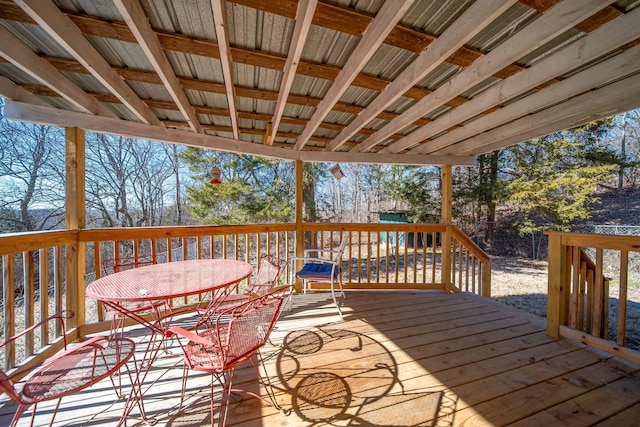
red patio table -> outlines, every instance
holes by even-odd
[[[119,272],[105,276],[91,283],[86,290],[87,295],[124,314],[150,329],[152,333],[142,363],[146,363],[146,370],[141,366],[136,368],[137,375],[132,388],[137,396],[130,401],[138,401],[142,418],[146,420],[142,399],[143,392],[142,385],[151,366],[157,355],[165,336],[165,320],[157,316],[152,321],[137,313],[127,310],[126,306],[138,302],[164,300],[208,293],[212,291],[212,302],[230,292],[233,286],[252,275],[252,266],[246,262],[234,260],[215,259],[213,260],[189,260],[155,264]],[[125,409],[124,419],[131,410],[132,406]],[[176,314],[172,313],[167,317],[171,317]]]

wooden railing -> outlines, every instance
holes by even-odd
[[[451,227],[452,243],[451,253],[452,253],[451,283],[457,291],[476,293],[488,298],[491,296],[491,260],[488,255],[457,227]]]
[[[48,232],[9,234],[0,237],[0,251],[2,270],[2,304],[0,317],[3,327],[1,340],[9,337],[53,313],[61,311],[65,305],[65,291],[64,284],[66,279],[65,258],[71,254],[66,250],[77,242],[77,232],[71,231],[46,231]],[[60,330],[49,330],[46,324],[34,335],[26,335],[24,340],[12,345],[5,347],[5,353],[1,355],[5,370],[9,370],[19,362],[29,359],[27,364],[36,364],[61,348]],[[71,341],[77,337],[78,329],[70,329],[67,336]],[[49,352],[42,354],[36,353],[46,347]]]
[[[261,254],[272,254],[289,262],[296,250],[295,224],[268,224],[264,225],[166,227],[144,228],[67,230],[36,233],[7,234],[0,236],[0,252],[3,276],[3,299],[1,319],[4,325],[3,336],[8,336],[61,309],[73,310],[77,315],[70,321],[67,335],[70,340],[107,329],[110,324],[102,318],[102,311],[95,301],[85,297],[86,285],[104,274],[102,266],[105,259],[128,257],[144,259],[152,256],[168,262],[186,259],[219,258],[244,260],[256,266]],[[317,224],[305,223],[302,227],[305,247],[333,247],[338,245],[343,234],[348,233],[351,241],[343,255],[343,277],[345,289],[408,289],[473,292],[486,296],[490,295],[490,259],[456,227],[436,224]],[[34,363],[56,351],[58,346],[47,347],[59,337],[59,331],[42,330],[40,335],[47,339],[30,336],[21,345],[1,356],[7,369],[32,356]],[[185,299],[171,303],[181,305],[193,303]],[[292,272],[286,272],[283,280],[290,280]]]
[[[549,335],[556,338],[563,336],[580,341],[613,354],[619,354],[629,360],[640,363],[640,353],[627,349],[628,290],[630,286],[640,286],[639,277],[631,277],[632,271],[629,266],[630,256],[640,261],[640,237],[592,235],[549,232],[549,287],[547,313],[547,331]],[[640,343],[633,343],[636,349]]]
[[[437,224],[333,224],[320,223],[303,225],[305,247],[330,249],[339,245],[343,233],[349,233],[350,241],[343,255],[343,280],[345,289],[412,289],[473,292],[488,297],[490,296],[490,284],[491,260],[486,254],[456,227]],[[443,264],[448,258],[451,272],[449,281],[444,280],[443,272]],[[450,240],[448,253],[443,249],[448,235]],[[313,284],[317,288],[327,288],[328,284]]]

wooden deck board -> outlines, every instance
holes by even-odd
[[[293,311],[285,311],[272,336],[278,347],[268,346],[267,369],[278,391],[277,400],[293,412],[286,417],[256,399],[245,397],[230,406],[228,426],[339,426],[482,425],[592,425],[613,426],[636,425],[640,415],[640,380],[637,366],[570,340],[553,340],[546,335],[543,319],[474,295],[419,292],[351,292],[343,303],[344,318],[339,317],[327,293],[296,296]],[[185,409],[177,416],[166,416],[178,410],[181,372],[180,357],[169,357],[160,362],[153,375],[161,375],[144,400],[149,414],[160,417],[158,426],[190,426],[210,424],[208,375],[192,375],[189,380]],[[114,401],[109,382],[101,384],[64,402],[55,425],[114,426],[122,407],[122,401]],[[237,387],[260,392],[252,368],[241,368],[234,382]],[[0,408],[0,426],[8,423],[14,405],[6,404]],[[41,405],[36,424],[50,416],[51,406]],[[28,412],[19,425],[28,425]],[[128,425],[137,425],[135,420],[128,420]]]

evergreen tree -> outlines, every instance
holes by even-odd
[[[578,128],[553,134],[534,140],[519,144],[509,149],[511,173],[514,178],[507,185],[507,201],[513,203],[520,214],[521,220],[517,227],[521,235],[530,234],[534,240],[536,235],[546,230],[568,231],[573,222],[580,219],[588,218],[590,204],[597,200],[595,193],[597,185],[611,178],[615,168],[615,155],[610,151],[601,149],[597,142],[608,128],[609,121],[600,121]],[[537,257],[539,241],[534,246],[533,256]]]
[[[199,223],[208,224],[234,224],[280,222],[293,221],[294,211],[293,201],[295,172],[293,163],[259,157],[192,148],[188,148],[181,156],[189,166],[193,180],[197,184],[187,190],[187,207]],[[210,170],[214,167],[221,168],[221,185],[212,185]]]
[[[390,177],[384,182],[385,192],[394,202],[394,209],[407,210],[407,217],[410,222],[419,223],[430,223],[439,221],[441,197],[440,192],[440,173],[439,168],[428,166],[401,166],[395,165],[390,168]]]

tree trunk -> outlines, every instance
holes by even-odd
[[[318,222],[317,208],[315,199],[316,179],[314,175],[313,166],[306,162],[303,175],[303,204],[305,209],[304,220],[311,222]]]
[[[498,181],[498,165],[499,151],[493,151],[490,156],[489,173],[489,182],[488,189],[491,189],[486,194],[485,202],[487,207],[487,211],[486,220],[487,224],[485,232],[485,242],[490,246],[492,245],[494,238],[495,227],[496,207],[495,196],[494,192]]]

